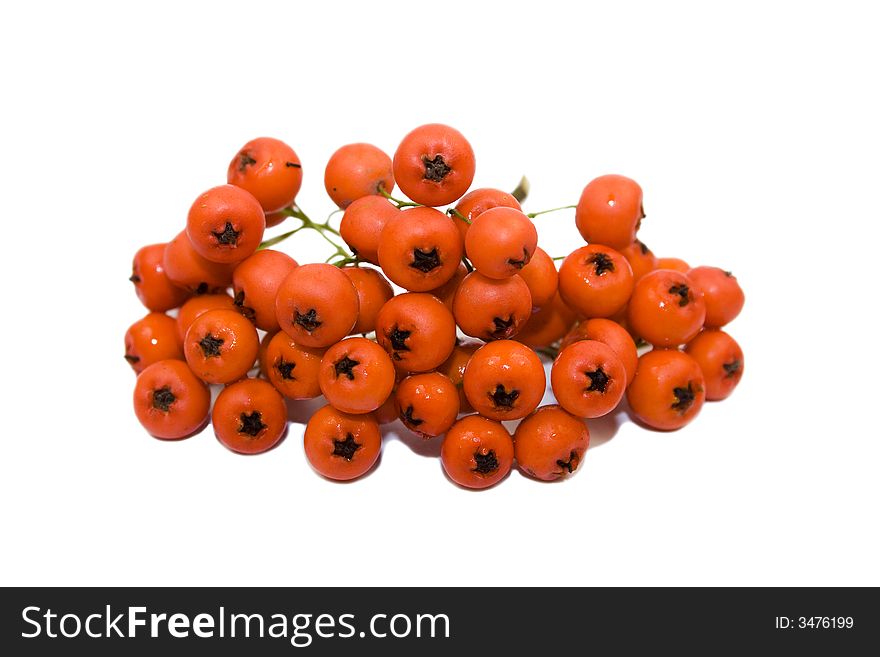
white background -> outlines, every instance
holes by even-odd
[[[741,3],[716,10],[707,3],[446,2],[438,3],[19,3],[5,7],[0,25],[2,146],[2,404],[0,468],[1,584],[421,585],[594,584],[880,584],[877,508],[880,435],[877,428],[876,269],[878,241],[878,41],[866,3]],[[622,418],[592,423],[594,443],[577,475],[566,483],[543,485],[516,474],[482,494],[458,489],[445,479],[438,460],[416,453],[417,441],[388,437],[377,470],[356,484],[333,484],[315,475],[305,461],[298,424],[278,449],[258,457],[240,457],[220,447],[210,431],[178,444],[151,439],[131,411],[132,373],[122,358],[124,330],[144,312],[128,283],[131,256],[140,245],[169,239],[182,227],[190,203],[204,189],[224,182],[227,163],[244,142],[261,134],[281,138],[295,147],[305,166],[300,206],[319,218],[333,208],[322,184],[324,162],[343,143],[369,140],[391,153],[407,130],[433,120],[453,124],[469,137],[478,158],[475,185],[512,188],[524,172],[533,183],[528,211],[574,203],[586,181],[605,172],[625,173],[642,183],[647,213],[641,236],[657,253],[732,269],[747,292],[746,309],[729,329],[746,351],[746,377],[729,401],[708,405],[693,424],[674,434],[651,433]],[[538,218],[543,248],[557,256],[580,244],[570,211]],[[302,261],[326,257],[320,242],[305,238],[285,248]]]

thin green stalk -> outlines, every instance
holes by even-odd
[[[380,195],[394,203],[399,209],[405,207],[422,207],[422,204],[402,200],[394,197],[383,188],[385,187],[379,184],[378,191]]]
[[[576,205],[569,205],[565,206],[562,206],[546,210],[535,212],[529,213],[526,215],[530,218],[534,218],[541,215],[562,210],[569,209],[573,209],[577,207]]]
[[[287,239],[301,230],[307,227],[305,224],[295,229],[261,242],[257,250],[261,250],[269,248]]]
[[[455,208],[450,208],[447,212],[450,216],[454,216],[462,220],[469,225],[473,222],[465,216]]]

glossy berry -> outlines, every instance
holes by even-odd
[[[624,257],[616,250],[600,244],[592,244],[577,249],[564,259],[559,271],[559,291],[563,299],[571,308],[585,317],[611,317],[625,306],[633,290],[633,276],[631,267]]]
[[[371,414],[350,415],[327,405],[316,411],[308,421],[304,434],[304,444],[306,456],[311,466],[320,474],[330,479],[339,480],[351,480],[361,476],[371,469],[378,459],[381,449],[381,437],[377,421]]]
[[[631,383],[635,375],[638,362],[638,356],[636,344],[628,331],[616,322],[609,319],[597,318],[583,321],[569,331],[562,341],[560,348],[564,349],[578,340],[593,340],[601,342],[612,348],[620,360],[626,372],[627,384]]]
[[[173,284],[183,288],[191,293],[199,295],[223,290],[232,284],[232,275],[235,263],[220,263],[209,261],[196,252],[184,230],[176,236],[166,245],[163,257],[163,267],[166,275]]]
[[[373,264],[378,265],[378,252],[380,236],[387,222],[402,212],[388,200],[380,196],[366,196],[353,201],[345,210],[340,225],[340,233],[342,238],[359,259]]]
[[[635,287],[628,305],[627,316],[630,330],[656,347],[672,347],[687,343],[697,335],[703,326],[706,315],[706,306],[699,291],[687,275],[670,270],[656,270],[643,277]]]
[[[623,176],[611,174],[598,177],[589,183],[584,189],[577,205],[575,218],[577,227],[584,239],[589,243],[603,244],[614,249],[621,250],[633,243],[636,237],[636,232],[644,214],[642,203],[642,190],[635,181]]]
[[[298,344],[310,347],[328,347],[349,334],[355,325],[358,314],[358,294],[350,279],[335,266],[327,264],[305,264],[293,269],[281,283],[276,299],[276,315],[280,328]]]
[[[439,436],[446,432],[456,420],[460,406],[458,389],[448,377],[438,372],[411,375],[401,381],[397,388],[396,399],[400,419],[407,428],[425,438]]]
[[[452,481],[461,486],[474,489],[482,489],[492,486],[506,477],[511,468],[514,456],[514,447],[512,438],[503,425],[499,422],[476,415],[470,415],[459,420],[446,433],[441,450],[441,463],[446,473]]]
[[[376,319],[376,336],[378,343],[391,357],[396,367],[403,372],[425,372],[435,369],[445,361],[451,354],[456,342],[456,327],[452,314],[435,296],[424,293],[406,293],[391,298],[381,309]]]
[[[275,446],[283,436],[287,426],[287,408],[281,394],[269,383],[261,379],[241,379],[225,387],[217,397],[212,413],[212,423],[215,434],[220,442],[232,451],[243,454],[255,454],[264,452]]]
[[[294,259],[282,252],[270,249],[264,249],[256,252],[237,265],[233,273],[234,304],[242,314],[253,322],[257,328],[270,332],[279,331],[279,326],[275,308],[278,289],[285,278],[298,264]]]
[[[239,308],[235,304],[232,296],[226,293],[196,295],[187,300],[180,308],[176,319],[177,331],[180,343],[182,344],[187,331],[194,320],[201,315],[210,310],[222,309],[239,312]]]
[[[402,212],[388,221],[382,231],[378,247],[378,260],[386,276],[394,283],[410,291],[424,292],[441,286],[454,276],[462,258],[463,247],[460,235],[450,218],[437,210],[426,207],[416,207]]]
[[[395,383],[395,369],[390,357],[377,343],[362,337],[352,337],[341,341],[328,349],[323,356],[318,379],[321,390],[328,402],[336,408],[347,413],[356,414],[372,412],[384,403],[390,395]]]
[[[184,339],[184,353],[188,364],[196,375],[207,383],[226,384],[244,377],[255,363],[259,348],[259,339],[255,328],[252,323],[238,312],[226,310],[211,310],[201,315],[192,322]]]
[[[474,353],[467,365],[463,379],[464,392],[471,406],[483,416],[497,420],[515,420],[526,416],[538,406],[545,392],[546,378],[542,362],[534,351],[521,343],[510,340],[499,340],[484,345]]]
[[[564,409],[575,416],[585,418],[596,418],[607,414],[616,408],[623,396],[627,385],[626,371],[618,355],[610,346],[595,340],[582,340],[574,343],[563,349],[554,361],[551,371],[551,384],[555,398]]]
[[[164,255],[166,247],[165,243],[145,246],[138,250],[134,257],[132,267],[132,273],[129,279],[133,284],[138,297],[145,307],[154,312],[165,312],[181,305],[190,295],[189,291],[176,285],[167,277],[164,267]]]
[[[514,442],[515,456],[519,469],[529,476],[541,480],[550,481],[569,476],[577,470],[589,446],[590,436],[587,426],[583,420],[570,414],[558,405],[547,405],[539,408],[520,423],[514,434]]]
[[[466,335],[488,341],[513,338],[519,332],[531,315],[532,309],[531,295],[525,281],[518,275],[503,279],[491,279],[477,272],[471,272],[462,281],[453,300],[453,314],[458,325]]]
[[[733,391],[739,383],[742,377],[744,369],[744,358],[742,350],[736,341],[721,329],[708,329],[703,331],[687,345],[685,352],[693,358],[699,365],[705,379],[706,399],[712,401],[726,399]]]
[[[141,319],[132,324],[126,332],[124,339],[125,347],[125,359],[136,373],[140,373],[150,365],[159,361],[171,359],[183,359],[183,353],[180,341],[177,334],[177,326],[175,320],[163,313],[151,312]]]
[[[283,330],[273,335],[261,356],[261,370],[276,389],[285,397],[297,400],[315,398],[321,394],[319,381],[320,365],[325,350],[297,345]]]
[[[265,215],[259,203],[249,192],[233,185],[222,185],[211,189],[199,196],[191,207],[188,215],[186,233],[196,252],[209,261],[220,263],[239,263],[257,250],[262,239],[265,228]]]
[[[626,392],[631,414],[642,423],[652,428],[662,430],[675,430],[688,424],[699,412],[705,399],[705,384],[703,374],[698,363],[688,354],[672,349],[657,349],[640,356],[635,378]]]
[[[379,194],[380,189],[390,194],[395,186],[391,158],[378,147],[365,143],[356,143],[343,146],[332,154],[326,166],[324,178],[325,189],[332,200],[340,209],[345,209],[355,200],[371,195]]]
[[[171,440],[180,439],[192,435],[204,425],[208,418],[210,403],[210,394],[206,385],[196,377],[182,360],[163,360],[152,364],[141,373],[136,382],[133,399],[135,413],[142,426],[154,437]]]
[[[458,202],[455,207],[456,212],[451,214],[464,241],[470,225],[478,216],[487,210],[497,207],[507,207],[522,211],[521,204],[510,193],[492,188],[481,188],[469,191]]]
[[[280,140],[264,137],[252,140],[243,146],[229,164],[227,175],[227,182],[249,192],[258,202],[265,212],[271,213],[293,204],[302,182],[302,170],[300,160],[292,148]]]
[[[451,127],[439,124],[429,124],[418,127],[405,136],[394,154],[393,163],[394,178],[402,191],[416,203],[434,207],[450,204],[460,198],[469,188],[474,176],[475,168],[474,154],[470,144],[460,132]]]
[[[744,294],[736,278],[731,272],[715,267],[695,267],[686,274],[699,290],[706,307],[705,326],[709,328],[719,328],[726,325],[738,316],[745,302]]]
[[[467,233],[465,244],[465,252],[476,270],[487,277],[499,279],[509,277],[520,272],[530,261],[537,247],[537,231],[531,220],[519,210],[505,207],[496,207],[483,212],[473,221]]]

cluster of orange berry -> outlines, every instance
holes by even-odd
[[[565,257],[560,267],[539,246],[534,214],[521,211],[527,184],[510,193],[488,188],[469,190],[476,169],[472,147],[458,130],[432,123],[406,134],[392,158],[371,144],[350,144],[335,152],[325,168],[325,190],[343,213],[339,227],[312,220],[295,202],[302,180],[302,166],[294,150],[279,140],[259,137],[241,148],[228,166],[227,183],[200,194],[190,209],[185,230],[168,243],[145,246],[135,255],[131,280],[149,314],[131,326],[125,337],[125,357],[138,374],[134,396],[135,414],[146,429],[160,439],[181,439],[197,433],[210,421],[219,441],[235,452],[253,454],[269,450],[284,436],[288,423],[288,401],[324,397],[328,403],[310,417],[304,432],[305,453],[314,470],[331,479],[350,480],[371,470],[381,451],[380,425],[396,420],[426,439],[442,439],[441,460],[448,477],[461,486],[483,489],[503,479],[515,463],[528,476],[549,481],[575,471],[590,442],[586,420],[608,414],[626,397],[633,418],[660,431],[681,428],[695,417],[705,401],[727,398],[743,374],[743,351],[722,328],[740,312],[745,298],[734,276],[718,268],[689,266],[679,259],[657,259],[635,236],[644,215],[640,185],[621,175],[604,175],[587,184],[575,208],[576,226],[587,243]],[[335,250],[325,263],[302,264],[272,247],[302,230],[316,230]],[[547,386],[541,354],[554,358],[549,381],[557,403],[539,407]],[[264,241],[264,230],[285,221],[299,222],[294,229]],[[223,386],[211,407],[210,383]],[[520,420],[512,436],[502,422]],[[391,196],[396,184],[409,200]]]

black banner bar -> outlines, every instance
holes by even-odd
[[[880,607],[876,589],[809,588],[769,589],[637,589],[512,588],[508,589],[452,588],[271,588],[210,588],[188,589],[150,588],[3,588],[0,643],[4,654],[60,654],[119,655],[141,647],[160,651],[163,657],[205,650],[216,652],[254,650],[257,655],[341,655],[367,650],[385,655],[436,655],[512,651],[517,654],[611,650],[705,655],[734,650],[807,654],[861,654],[880,640]]]

